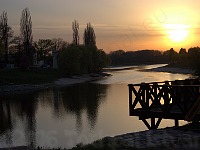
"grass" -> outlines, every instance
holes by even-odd
[[[62,77],[62,73],[58,70],[52,69],[44,69],[28,70],[24,70],[14,69],[12,70],[0,70],[0,84],[11,84],[9,83],[16,84],[37,84],[50,83],[55,80],[61,77]]]

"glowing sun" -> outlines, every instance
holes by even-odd
[[[186,40],[189,34],[189,27],[188,25],[180,24],[165,24],[165,28],[169,38],[173,41],[176,42],[181,42]]]

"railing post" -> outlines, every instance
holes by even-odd
[[[179,120],[177,119],[173,120],[175,121],[175,126],[178,127],[179,125]]]
[[[169,95],[168,90],[168,88],[166,84],[164,84],[163,88],[163,92],[164,106],[164,111],[165,117],[168,113],[169,99],[168,93]]]
[[[145,82],[143,82],[141,83],[142,91],[142,99],[144,103],[145,104],[146,104],[147,99],[146,98],[146,86]],[[145,106],[146,106],[147,105],[145,105]]]
[[[131,84],[128,85],[129,89],[129,116],[131,114],[132,106],[132,89],[133,85]]]
[[[147,83],[145,87],[146,93],[146,106],[149,110],[149,106],[151,105],[149,105],[150,97],[150,90],[149,92],[150,88],[150,85],[148,84]]]

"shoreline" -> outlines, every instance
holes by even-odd
[[[76,84],[82,83],[95,81],[98,80],[111,76],[111,74],[105,73],[102,73],[98,74],[84,74],[80,76],[73,76],[70,78],[60,78],[55,81],[54,81],[53,85],[56,86],[60,87],[67,86],[71,85]]]
[[[53,87],[61,87],[68,86],[81,83],[90,82],[98,80],[105,78],[109,76],[111,76],[111,74],[105,73],[99,73],[97,74],[84,74],[79,76],[75,76],[63,78],[59,78],[54,81],[50,83],[38,84],[9,84],[0,86],[0,95],[3,95],[13,93],[23,93],[27,92],[40,90],[47,89]]]
[[[72,85],[86,82],[90,82],[98,80],[111,76],[111,74],[104,72],[103,73],[91,74],[84,74],[79,76],[75,76],[63,78],[59,78],[54,81],[49,83],[39,84],[13,84],[1,85],[0,88],[0,95],[13,92],[13,93],[22,92],[26,92],[38,90],[47,89],[53,87],[61,87],[68,86]],[[148,71],[155,72],[165,72],[177,74],[190,74],[194,75],[195,73],[195,71],[191,69],[182,68],[176,67],[171,67],[168,65],[164,66],[155,68],[147,69],[141,69],[137,71],[141,71],[150,72]],[[135,67],[122,67],[122,70],[127,70],[132,69]],[[111,69],[112,71],[116,69]]]
[[[177,74],[195,74],[195,71],[191,69],[176,67],[171,67],[168,65],[164,66],[155,68],[147,69],[139,70],[141,71],[145,71],[160,72],[165,72]]]

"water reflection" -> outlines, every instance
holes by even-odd
[[[41,130],[39,125],[41,120],[36,116],[40,116],[45,112],[39,109],[41,106],[43,110],[50,109],[53,115],[53,118],[50,118],[56,122],[56,120],[62,120],[66,115],[70,115],[74,117],[76,121],[75,126],[77,132],[82,132],[83,122],[83,118],[82,114],[85,113],[87,114],[87,118],[88,126],[91,131],[95,127],[98,116],[98,111],[99,107],[103,101],[103,97],[107,94],[106,93],[107,86],[96,84],[80,84],[62,88],[56,88],[40,92],[34,93],[21,94],[13,95],[7,95],[1,96],[0,101],[0,147],[23,145],[37,146],[36,140],[38,141],[37,133]],[[20,140],[24,139],[24,141],[16,142],[17,141],[14,137],[19,134],[20,136]],[[16,132],[19,125],[21,121],[22,130],[20,130],[20,134]],[[44,126],[51,126],[52,130],[58,130],[49,124],[44,122]]]
[[[63,102],[63,105],[65,109],[68,113],[71,113],[76,115],[76,121],[77,129],[81,130],[79,129],[83,126],[82,125],[81,115],[83,111],[86,111],[87,117],[89,124],[90,128],[93,129],[96,123],[96,122],[98,115],[98,111],[99,107],[102,102],[102,101],[99,100],[103,100],[102,97],[105,96],[106,90],[107,89],[105,85],[93,84],[79,84],[81,85],[77,85],[70,87],[65,88],[61,90],[61,94]]]
[[[6,140],[10,141],[9,144],[10,146],[12,143],[12,133],[15,126],[16,119],[18,118],[24,122],[24,133],[27,145],[34,146],[35,146],[35,132],[36,122],[35,115],[37,108],[37,101],[35,100],[35,96],[37,96],[33,93],[29,94],[9,95],[1,97],[0,104],[0,112],[1,124],[0,128],[1,134],[5,134],[6,138]]]

